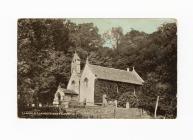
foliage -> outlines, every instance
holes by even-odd
[[[121,39],[123,36],[123,29],[120,27],[113,27],[111,31],[110,32],[108,31],[103,34],[103,37],[105,41],[107,44],[106,44],[109,48],[109,45],[112,45],[110,47],[112,47],[114,49],[118,49],[120,44]]]
[[[128,102],[130,107],[132,108],[136,108],[139,107],[139,101],[138,96],[133,94],[133,92],[126,92],[122,94],[118,99],[119,103],[118,101],[118,105],[122,107],[126,107],[126,103]]]
[[[95,102],[97,103],[101,103],[102,101],[102,97],[105,93],[107,97],[105,98],[110,101],[114,100],[118,100],[120,106],[124,107],[126,102],[128,101],[130,102],[132,107],[136,107],[138,106],[137,95],[141,92],[139,92],[140,90],[139,89],[140,87],[135,86],[136,91],[136,96],[135,94],[134,96],[134,87],[131,83],[130,85],[126,83],[118,82],[114,82],[105,80],[101,80],[99,79],[95,81],[95,95],[94,93],[95,98]]]

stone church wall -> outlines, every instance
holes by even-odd
[[[90,70],[87,64],[86,65],[82,74],[80,81],[80,101],[81,103],[86,102],[87,105],[93,105],[94,103],[94,81],[95,77],[94,76]]]

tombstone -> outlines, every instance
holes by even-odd
[[[43,104],[39,103],[39,107],[42,107],[42,105]]]
[[[116,109],[117,107],[117,100],[114,100],[114,103]]]
[[[35,107],[35,104],[32,104],[32,107]]]
[[[126,102],[126,108],[129,109],[130,107],[130,106],[129,102]]]
[[[108,101],[108,104],[112,104],[112,101]]]
[[[106,94],[104,94],[102,100],[103,105],[106,106],[107,106]]]

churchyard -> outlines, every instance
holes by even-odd
[[[129,108],[117,107],[112,105],[100,106],[83,106],[79,105],[81,106],[77,106],[66,108],[63,106],[51,106],[27,107],[23,108],[23,111],[19,114],[17,115],[21,118],[57,118],[63,118],[80,119],[84,118],[84,119],[88,118],[97,119],[141,119],[148,118],[148,119],[152,118],[151,116],[147,114],[147,112],[141,109],[135,108]]]

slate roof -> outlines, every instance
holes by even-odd
[[[131,71],[127,71],[113,68],[103,67],[101,66],[88,64],[88,65],[90,68],[93,74],[99,79],[107,80],[112,81],[116,81],[121,82],[134,84],[138,85],[142,85],[144,82],[144,81],[138,74],[134,69]]]
[[[77,93],[76,92],[72,90],[66,89],[59,87],[58,92],[62,92],[66,94],[77,95],[79,94]]]

